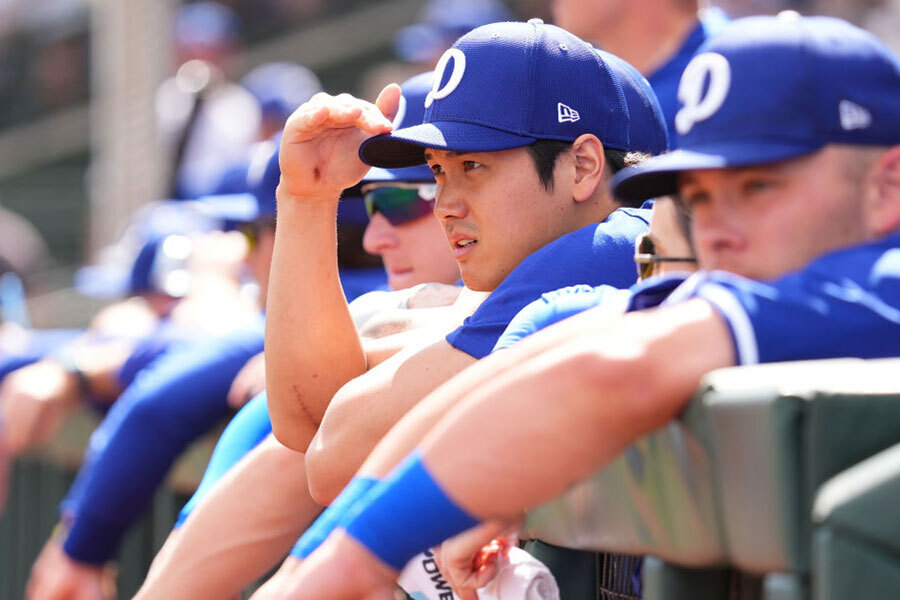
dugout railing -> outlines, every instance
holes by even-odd
[[[820,600],[900,597],[900,359],[817,361],[725,369],[709,374],[699,394],[677,420],[634,444],[613,463],[560,498],[529,513],[525,534],[562,547],[649,555],[644,562],[644,597],[648,600]],[[23,458],[15,465],[6,512],[0,520],[0,600],[22,598],[30,566],[55,524],[57,511],[94,421],[79,414],[47,451]],[[180,460],[166,487],[154,498],[153,507],[126,539],[118,566],[119,597],[129,597],[136,590],[194,483],[198,480],[215,438],[209,435]]]
[[[724,369],[708,375],[700,392],[679,419],[636,443],[611,465],[561,498],[529,513],[527,535],[564,547],[649,555],[644,568],[644,597],[648,600],[720,600],[755,597],[767,600],[819,600],[900,597],[900,360],[851,360],[847,359]],[[756,590],[736,592],[735,580],[758,578]]]

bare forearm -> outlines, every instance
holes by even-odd
[[[266,369],[270,409],[275,433],[283,443],[295,449],[304,450],[312,438],[331,398],[342,385],[365,371],[365,357],[340,284],[336,255],[336,202],[308,205],[280,195],[277,232],[268,294],[266,340]]]
[[[410,409],[430,392],[475,361],[472,357],[451,347],[442,337],[444,332],[438,329],[417,344],[405,349],[389,360],[349,383],[336,396],[307,454],[307,464],[312,494],[318,501],[327,503],[336,496],[362,465],[369,453],[382,438]]]
[[[141,600],[189,598],[221,598],[238,592],[269,569],[285,554],[302,530],[310,524],[321,509],[309,498],[302,455],[283,447],[270,438],[253,451],[223,478],[192,514],[183,527],[169,538],[137,598]]]
[[[482,518],[514,518],[524,510],[555,497],[614,458],[635,439],[659,427],[678,414],[706,371],[733,363],[731,343],[725,326],[708,305],[694,302],[661,314],[632,315],[600,339],[586,334],[537,355],[481,386],[450,412],[422,441],[425,462],[438,482],[465,509]]]

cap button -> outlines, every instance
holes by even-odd
[[[532,18],[527,21],[528,24],[535,25],[543,25],[544,23],[543,19],[537,18]]]

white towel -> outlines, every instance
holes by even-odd
[[[498,558],[498,572],[493,580],[477,591],[480,600],[560,600],[559,590],[556,582],[549,570],[545,565],[523,550],[514,547],[509,549],[508,556]],[[408,563],[399,576],[398,583],[414,600],[459,600],[439,570],[431,549],[417,556]]]
[[[517,547],[509,549],[508,558],[501,559],[505,564],[499,565],[499,570],[496,576],[490,583],[476,591],[480,600],[560,600],[560,595],[557,583],[547,567],[531,555]]]

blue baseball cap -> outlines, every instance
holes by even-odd
[[[76,271],[74,283],[76,290],[84,296],[96,298],[113,298],[151,291],[156,291],[178,298],[186,293],[189,280],[187,263],[191,250],[190,234],[207,232],[221,228],[222,223],[197,203],[189,201],[161,201],[144,207],[116,244],[105,248],[98,263],[81,267]]]
[[[400,84],[402,95],[398,111],[393,121],[394,130],[415,126],[423,123],[425,108],[424,103],[426,97],[433,85],[434,71],[429,71],[415,76]],[[425,163],[413,166],[393,169],[372,167],[360,183],[389,182],[393,181],[411,183],[425,183],[434,182],[434,175],[430,168]]]
[[[477,27],[491,23],[510,20],[512,15],[508,8],[502,3],[496,0],[430,0],[420,12],[419,23],[402,28],[397,34],[394,41],[395,53],[404,60],[415,62],[427,62],[444,50],[458,38]]]
[[[264,115],[276,120],[284,121],[302,104],[322,90],[320,81],[311,70],[298,64],[289,62],[274,62],[264,64],[254,68],[241,79],[241,85],[251,93],[257,100]]]
[[[497,23],[480,27],[459,39],[442,57],[435,70],[435,82],[425,101],[424,123],[371,138],[360,146],[360,155],[364,162],[375,166],[394,168],[424,163],[425,147],[461,152],[489,152],[521,147],[542,139],[573,141],[586,132],[596,135],[606,147],[631,151],[631,138],[640,139],[645,135],[632,129],[624,86],[634,83],[630,78],[620,78],[605,59],[606,54],[598,52],[589,44],[563,29],[534,19],[526,23]],[[635,126],[647,126],[652,120],[637,120]]]
[[[829,144],[891,146],[900,143],[900,62],[876,37],[844,21],[827,17],[803,17],[791,12],[777,17],[751,17],[733,22],[703,46],[684,71],[679,89],[681,107],[675,118],[678,150],[620,172],[613,180],[613,192],[622,200],[636,201],[677,192],[678,174],[683,171],[768,164],[812,153]]]
[[[272,217],[276,214],[276,189],[280,180],[279,152],[280,133],[272,138],[259,143],[252,150],[249,162],[245,168],[246,192],[219,194],[200,197],[198,201],[208,213],[230,224],[248,223]]]

